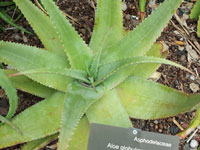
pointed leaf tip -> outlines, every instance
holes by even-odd
[[[48,13],[52,23],[59,36],[60,40],[63,45],[65,53],[69,60],[71,67],[75,69],[85,70],[86,71],[88,69],[87,66],[90,66],[91,60],[93,55],[91,51],[87,45],[85,43],[74,29],[72,26],[63,14],[52,0],[43,0],[42,3],[44,6],[47,12]]]

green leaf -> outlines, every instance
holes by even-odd
[[[95,79],[98,73],[99,63],[100,65],[100,60],[103,48],[103,46],[108,37],[109,33],[110,34],[108,31],[107,36],[106,34],[103,42],[102,45],[96,53],[94,57],[93,58],[91,66],[89,70],[89,75],[94,79]]]
[[[117,95],[115,90],[113,89],[105,94],[101,99],[90,107],[86,113],[88,118],[89,118],[90,122],[94,122],[99,123],[113,125],[123,127],[128,127],[132,126],[129,123],[129,118],[127,118],[128,115],[126,114],[118,96]],[[133,68],[133,66],[132,65],[132,70],[134,70],[137,75],[144,77],[149,77],[156,69],[159,65],[149,64],[140,64]],[[152,56],[163,57],[166,55],[162,55],[162,46],[163,45],[155,43],[157,44],[154,44],[147,54],[147,55]],[[141,71],[141,67],[143,68]],[[145,71],[142,70],[144,69]]]
[[[50,21],[50,18],[46,15],[30,1],[28,0],[14,0],[14,1],[21,11],[28,21],[31,26],[37,34],[44,46],[47,50],[59,55],[64,56],[64,50],[56,32],[56,31]]]
[[[7,115],[6,118],[9,119],[15,114],[18,104],[18,101],[17,92],[13,85],[12,84],[12,83],[8,78],[2,69],[0,69],[0,86],[5,90],[7,97],[8,95],[9,103],[9,110]]]
[[[148,78],[157,70],[160,65],[161,64],[156,64],[148,63],[150,64],[146,63],[148,64],[139,64],[135,66],[132,66],[133,73],[132,71],[131,75],[133,76],[137,76],[143,78]],[[163,45],[160,43],[155,43],[147,53],[146,55],[149,56],[157,57],[162,58],[166,58],[168,51],[163,51]]]
[[[69,77],[80,80],[87,83],[90,83],[87,78],[87,73],[83,71],[73,69],[63,68],[39,68],[41,69],[36,69],[24,71],[22,72],[9,75],[9,77],[16,76],[24,74],[24,75],[29,74],[53,74]]]
[[[45,146],[49,143],[55,140],[56,140],[56,139],[58,136],[57,132],[56,134],[54,134],[50,136],[40,139],[32,141],[29,142],[22,146],[21,150],[39,150]]]
[[[146,0],[139,0],[139,6],[140,12],[145,12]]]
[[[148,78],[156,69],[160,64],[151,64],[147,63],[145,64],[139,64],[135,66],[130,66],[124,69],[124,71],[120,71],[112,75],[113,76],[109,78],[103,82],[104,87],[107,89],[111,89],[117,86],[130,76],[134,75],[139,76],[144,78]],[[159,53],[160,53],[160,48],[156,46],[152,46],[152,47],[147,53],[147,55],[154,56],[156,56],[161,57]],[[144,70],[143,70],[140,68],[143,66]],[[145,70],[146,68],[146,71],[143,71]]]
[[[160,34],[164,28],[168,23],[170,19],[175,12],[179,5],[181,4],[182,0],[165,0],[156,10],[137,27],[126,35],[116,44],[110,47],[107,51],[102,53],[102,56],[101,63],[105,63],[113,61],[119,59],[132,56],[141,56],[145,54],[151,47],[156,40],[160,35]]]
[[[49,88],[38,83],[34,81],[23,75],[19,75],[21,76],[16,76],[9,78],[14,86],[16,88],[20,89],[22,91],[27,92],[34,95],[44,98],[47,98],[53,95],[53,94],[57,91],[51,88]],[[17,71],[13,70],[5,70],[4,72],[8,75],[17,73]]]
[[[193,95],[189,95],[168,87],[151,81],[136,77],[132,77],[130,78],[129,78],[117,88],[118,95],[119,95],[125,108],[130,116],[134,118],[145,119],[154,119],[165,118],[170,116],[174,116],[191,110],[195,108],[200,105],[200,95],[198,94]]]
[[[122,127],[132,127],[129,117],[120,100],[115,89],[112,90],[107,92],[106,92],[104,96],[98,101],[90,107],[86,113],[90,123],[96,123],[105,124]]]
[[[90,125],[86,117],[84,115],[81,120],[75,132],[72,136],[72,140],[70,142],[69,146],[69,150],[80,150],[80,146],[81,148],[81,150],[87,150],[88,139],[89,135]],[[56,134],[40,139],[32,141],[29,142],[22,147],[21,150],[38,150],[45,146],[47,144],[51,141],[58,137],[58,136],[57,132]]]
[[[77,125],[81,118],[90,106],[95,102],[103,95],[103,91],[100,86],[97,90],[96,92],[94,89],[88,88],[78,84],[79,83],[73,83],[68,89],[64,103],[63,113],[62,114],[61,127],[58,145],[59,143],[58,149],[61,150],[65,150],[69,146],[69,142],[74,131]]]
[[[69,150],[80,150],[81,147],[81,150],[87,150],[88,141],[89,135],[90,125],[88,121],[87,117],[83,116],[81,119],[81,121],[79,123],[77,128],[72,136],[72,140],[70,142],[69,146]]]
[[[0,25],[0,30],[4,32],[5,32],[5,29],[1,26]]]
[[[3,69],[3,65],[4,64],[0,63],[0,69]]]
[[[38,103],[24,111],[11,120],[12,123],[19,128],[19,129],[23,134],[23,136],[9,126],[5,124],[1,125],[0,128],[0,148],[4,148],[10,146],[26,142],[39,139],[53,134],[57,133],[60,128],[60,123],[63,105],[64,103],[64,93],[57,92],[51,97]]]
[[[197,29],[197,36],[200,37],[200,15],[199,17]]]
[[[124,74],[124,70],[121,69],[123,69],[128,67],[132,65],[142,64],[147,63],[154,63],[172,65],[178,67],[191,73],[193,73],[190,70],[178,64],[171,61],[160,58],[153,57],[147,56],[136,56],[138,57],[133,57],[122,59],[116,61],[110,62],[112,63],[103,64],[100,66],[99,73],[97,77],[97,82],[95,84],[97,85],[102,82],[106,79],[110,77],[114,74],[117,74],[120,69]],[[129,72],[133,71],[131,70],[127,72]],[[129,75],[128,73],[127,76]]]
[[[90,47],[96,54],[99,49],[105,49],[109,46],[114,44],[119,40],[120,40],[123,34],[123,25],[122,18],[123,20],[122,13],[122,4],[121,0],[114,0],[116,1],[110,0],[98,0],[97,6],[97,10],[96,14],[95,21],[94,29],[90,44]],[[106,40],[105,42],[105,38],[106,36]]]
[[[0,121],[1,121],[7,124],[20,134],[23,135],[23,133],[11,122],[6,118],[0,115]]]
[[[50,17],[51,21],[55,28],[55,29],[59,35],[59,37],[63,45],[66,54],[69,60],[71,67],[75,69],[85,70],[86,71],[91,62],[92,54],[90,50],[74,29],[71,24],[67,21],[65,17],[52,0],[43,0],[42,3],[47,11]]]
[[[52,53],[35,47],[27,46],[19,44],[15,44],[13,43],[0,41],[0,61],[2,61],[7,64],[13,67],[19,71],[24,71],[32,69],[47,68],[64,68],[68,67],[68,63],[65,57],[59,56]],[[50,74],[42,75],[34,74],[32,75],[26,75],[30,78],[46,86],[66,92],[68,85],[68,83],[72,83],[72,79],[63,76]]]
[[[139,0],[139,7],[141,19],[143,21],[145,16],[146,4],[146,0]]]
[[[168,50],[169,49],[165,49],[163,44],[161,42],[157,42],[153,44],[151,48],[147,51],[146,56],[150,56],[164,58],[167,56]]]
[[[24,136],[23,136],[16,131],[8,125],[5,124],[0,126],[0,148],[4,148],[10,146],[39,139],[53,134],[58,132],[60,128],[60,125],[62,110],[64,102],[64,94],[60,93],[55,93],[52,97],[45,100],[27,109],[12,120],[11,122],[20,128]],[[70,143],[69,150],[80,150],[80,146],[81,147],[85,150],[87,149],[87,144],[89,133],[89,125],[88,120],[84,116],[79,123],[79,124],[75,133],[72,137],[72,141]]]
[[[200,15],[200,0],[197,0],[191,11],[190,16],[191,19],[198,19]]]
[[[2,9],[0,9],[0,18],[2,19],[9,24],[19,29],[20,30],[25,32],[29,34],[33,34],[22,27],[19,26],[15,24],[10,16]]]

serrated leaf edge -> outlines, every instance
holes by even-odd
[[[50,16],[50,18],[51,22],[58,36],[59,40],[61,44],[64,49],[64,51],[67,57],[68,61],[70,65],[71,67],[72,65],[70,59],[71,61],[71,59],[67,51],[67,49],[64,45],[64,43],[61,38],[61,37],[57,31],[57,28],[53,19],[52,20]],[[69,21],[69,25],[73,28],[75,32],[77,32],[77,34],[85,45],[86,45],[91,54],[93,54],[93,52],[90,48],[80,36],[77,31],[75,29]],[[60,11],[59,7],[57,6],[55,2],[53,2],[57,10],[58,9]],[[80,68],[75,68],[73,69],[77,69],[82,70]]]
[[[162,84],[155,82],[154,82],[150,80],[147,80],[145,81],[151,83],[149,84],[153,83],[155,85],[159,85],[160,86],[169,88],[177,91],[180,92],[185,95],[188,99],[188,101],[190,97],[194,95],[194,94],[185,93],[185,92],[172,88]],[[186,113],[186,112],[195,110],[199,105],[200,107],[200,101],[199,104],[196,105],[191,108],[190,110],[186,111],[180,112],[180,114]],[[146,119],[142,118],[143,119],[135,117],[134,116],[135,119],[148,120],[150,119]],[[177,115],[168,115],[170,116],[166,116],[165,118],[176,116]],[[164,119],[162,118],[153,118],[151,119],[150,120],[160,119]],[[141,80],[143,78],[137,77],[136,76],[137,80]],[[199,95],[200,97],[200,94]]]

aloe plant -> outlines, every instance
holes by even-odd
[[[190,14],[190,18],[193,19],[198,19],[197,32],[197,36],[200,37],[200,0],[197,0]]]
[[[21,143],[28,142],[22,149],[36,149],[53,139],[59,134],[58,149],[61,150],[68,149],[72,150],[87,149],[87,145],[90,123],[99,123],[124,127],[132,127],[129,117],[144,119],[154,119],[172,116],[192,110],[197,109],[200,103],[200,94],[189,95],[146,79],[158,68],[161,63],[175,66],[188,71],[189,70],[173,62],[163,59],[165,54],[161,53],[162,45],[155,42],[180,4],[182,0],[167,0],[162,4],[146,19],[137,28],[125,35],[123,30],[122,21],[121,0],[98,0],[94,31],[89,46],[82,40],[63,14],[51,0],[41,0],[42,4],[47,12],[48,16],[35,6],[31,1],[23,0],[14,0],[16,4],[23,13],[42,42],[46,50],[38,48],[10,42],[0,41],[0,60],[16,69],[14,70],[5,70],[5,72],[13,83],[16,88],[44,98],[44,100],[27,109],[15,117],[11,121],[24,135],[20,134],[9,126],[5,124],[0,126],[0,149]]]

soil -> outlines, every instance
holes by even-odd
[[[196,53],[197,59],[189,59],[187,41],[184,35],[177,34],[177,30],[176,26],[181,29],[182,29],[180,24],[174,16],[172,20],[161,35],[158,41],[163,41],[169,50],[168,59],[183,65],[192,70],[198,74],[200,73],[199,55],[197,51]],[[89,43],[93,28],[94,20],[95,13],[94,8],[96,4],[93,0],[84,0],[80,1],[68,0],[60,0],[56,3],[59,5],[60,9],[70,16],[68,18],[72,24],[84,40]],[[157,71],[159,76],[153,79],[170,87],[178,89],[183,91],[187,93],[197,93],[200,91],[198,88],[200,81],[195,78],[191,75],[179,69],[170,66],[162,65]],[[195,111],[169,118],[165,119],[153,120],[140,120],[131,118],[134,127],[142,129],[142,130],[155,132],[173,135],[175,135],[180,132],[180,129],[174,124],[173,119],[175,119],[184,129],[188,126],[191,120],[195,115]],[[44,47],[35,33],[34,35],[27,34],[19,30],[8,25],[0,19],[0,25],[6,28],[6,32],[4,33],[0,31],[0,40],[16,42],[39,47]],[[137,0],[124,0],[124,2],[127,7],[123,12],[124,18],[124,26],[125,30],[131,30],[135,28],[141,21],[138,13]],[[18,92],[19,100],[19,104],[17,114],[36,103],[42,100],[41,98],[19,91]],[[6,115],[8,108],[8,101],[6,96],[2,89],[0,91],[0,115]],[[191,7],[192,1],[186,0],[179,9],[177,14],[181,18],[188,15],[191,9]],[[24,17],[23,17],[16,23],[19,25],[30,31],[34,32],[33,31]],[[187,18],[186,21],[188,29],[192,29],[196,30],[197,21]],[[193,31],[191,31],[190,38],[200,44],[200,40]],[[14,150],[19,149],[21,145],[20,145],[4,149],[5,150]],[[15,18],[19,12],[16,8],[15,13],[12,11],[8,12]],[[200,142],[200,131],[193,137]],[[147,16],[152,12],[152,8],[147,5]],[[192,83],[196,85],[198,89],[194,90],[191,86]],[[182,150],[184,145],[184,141],[181,141],[180,150]],[[180,41],[184,43],[183,45],[177,44],[176,41]],[[159,4],[161,1],[157,0],[155,4]],[[54,148],[46,147],[43,149],[52,149]],[[50,144],[50,145],[55,144],[55,142]]]

